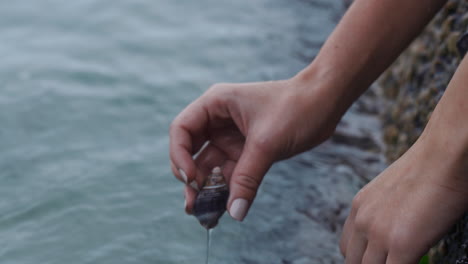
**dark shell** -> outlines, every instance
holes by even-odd
[[[227,185],[222,185],[218,187],[212,186],[206,187],[201,190],[198,195],[195,202],[193,211],[195,216],[199,221],[201,225],[207,229],[214,228],[218,223],[219,218],[223,215],[226,210],[226,206],[229,195],[229,193]]]

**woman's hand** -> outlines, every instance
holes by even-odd
[[[346,221],[341,239],[340,248],[346,259],[346,264],[414,264],[449,230],[468,208],[468,182],[466,166],[458,154],[445,151],[446,147],[437,143],[441,140],[423,135],[411,149],[359,192],[353,200],[351,213]]]
[[[451,157],[438,151],[442,149],[433,148],[433,141],[421,139],[404,155],[358,193],[353,201],[351,213],[346,221],[340,245],[341,251],[345,255],[347,264],[414,264],[446,233],[468,208],[468,181],[466,171],[461,170],[459,165],[449,162]]]
[[[468,57],[464,58],[433,113],[421,137],[404,155],[360,191],[354,199],[351,212],[345,224],[340,245],[341,251],[345,255],[347,264],[371,263],[376,264],[415,264],[421,256],[449,230],[468,208],[468,124],[466,114],[468,110],[468,86]]]
[[[173,172],[177,178],[187,184],[185,192],[186,200],[186,212],[191,213],[196,193],[195,189],[203,184],[204,179],[214,166],[222,166],[223,172],[230,184],[230,195],[227,207],[231,216],[237,220],[242,221],[254,199],[263,177],[274,162],[294,155],[307,150],[327,139],[334,130],[342,114],[336,112],[333,100],[326,100],[327,92],[317,81],[311,85],[303,76],[299,75],[289,80],[240,84],[216,84],[179,114],[172,123],[170,131],[170,154]]]

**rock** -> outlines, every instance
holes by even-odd
[[[331,138],[331,141],[338,144],[342,144],[368,151],[374,152],[378,152],[380,150],[379,147],[375,141],[367,135],[359,136],[358,136],[347,133],[343,131],[336,131]]]
[[[466,14],[462,15],[461,19],[460,19],[461,21],[461,25],[459,25],[463,28],[468,28],[468,13],[464,13]]]
[[[462,51],[461,48],[459,53],[459,47],[456,45],[459,43],[463,43],[463,41],[461,42],[459,42],[461,34],[460,32],[453,32],[451,33],[450,33],[447,39],[447,46],[449,54],[462,54]],[[460,46],[463,48],[464,45]]]
[[[467,52],[468,50],[468,32],[467,32],[458,40],[457,45],[458,50],[462,58]]]
[[[398,134],[398,130],[396,126],[390,126],[386,128],[385,127],[384,136],[385,142],[389,143],[393,142],[395,143],[397,142]]]

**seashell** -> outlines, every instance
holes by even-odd
[[[219,220],[226,210],[226,206],[229,194],[229,190],[227,184],[223,175],[219,167],[215,167],[212,172],[207,178],[203,187],[198,194],[194,205],[193,212],[195,217],[197,218],[201,225],[207,229],[212,229],[217,225]]]

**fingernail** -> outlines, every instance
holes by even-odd
[[[185,183],[189,182],[188,181],[188,179],[186,173],[181,169],[179,169],[179,172]]]
[[[189,214],[187,208],[187,188],[184,188],[184,210],[186,214]]]
[[[240,198],[234,200],[230,208],[229,212],[231,216],[235,219],[239,221],[242,221],[245,217],[247,212],[248,206],[248,201],[244,199]]]
[[[196,181],[194,181],[196,180],[192,181],[189,185],[194,189],[197,191],[199,191],[198,185]]]

